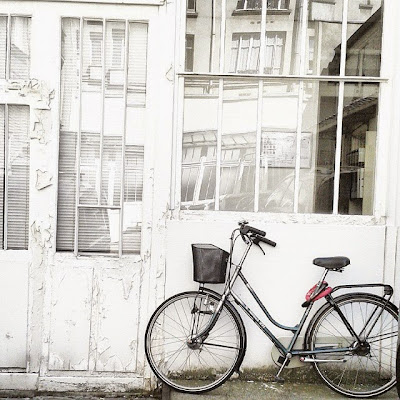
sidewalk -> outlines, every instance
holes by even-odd
[[[170,390],[169,397],[164,388],[162,400],[255,400],[319,400],[348,399],[348,397],[344,397],[336,393],[323,384],[297,383],[288,382],[282,385],[274,382],[246,381],[234,380],[236,381],[229,381],[216,390],[204,394],[192,395],[180,393]],[[394,389],[389,392],[381,396],[376,399],[394,400],[398,400],[397,391]]]

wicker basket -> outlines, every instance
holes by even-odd
[[[225,283],[226,270],[229,257],[229,253],[211,244],[192,244],[193,261],[194,269],[194,281],[202,283]]]

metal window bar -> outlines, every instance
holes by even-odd
[[[8,195],[7,197],[8,189],[8,184],[9,180],[8,177],[9,155],[9,115],[8,104],[5,104],[5,111],[4,115],[5,121],[5,136],[4,140],[5,152],[4,156],[5,164],[5,168],[4,173],[5,171],[4,195],[4,212],[3,216],[4,230],[4,239],[3,237],[4,245],[4,250],[7,250],[8,246],[7,242],[8,232],[8,217],[7,219],[8,211]]]
[[[303,110],[304,88],[304,80],[301,80],[299,86],[297,114],[296,148],[295,172],[294,193],[294,207],[293,212],[298,213],[299,204],[300,182],[301,153],[302,130],[303,118]],[[306,47],[308,24],[308,2],[304,0],[301,22],[300,62],[299,69],[302,75],[306,73],[305,69],[306,67]]]
[[[99,170],[97,174],[98,183],[97,187],[99,188],[98,199],[98,205],[101,205],[102,189],[103,162],[104,144],[104,137],[105,115],[105,93],[106,59],[106,38],[107,28],[106,19],[102,20],[103,27],[102,47],[101,51],[102,61],[102,73],[101,94],[102,98],[101,105],[101,118],[100,145],[100,151]]]
[[[79,54],[80,58],[79,67],[79,86],[78,90],[79,94],[78,107],[78,133],[76,151],[76,186],[75,209],[75,219],[74,242],[74,253],[76,257],[78,254],[78,245],[79,223],[79,213],[80,191],[80,162],[81,146],[81,142],[82,110],[82,80],[83,58],[83,27],[84,27],[82,18],[80,19],[79,42]]]
[[[333,214],[338,215],[340,179],[342,143],[343,121],[344,92],[345,81],[341,81],[339,85],[337,122],[336,139],[335,159],[334,178]],[[347,44],[347,23],[349,0],[343,0],[342,28],[341,47],[340,70],[340,76],[344,77],[345,75]]]
[[[125,172],[126,168],[125,164],[126,160],[125,152],[126,146],[126,137],[127,115],[127,98],[128,76],[129,39],[130,27],[129,22],[125,20],[125,45],[124,52],[125,56],[124,65],[124,73],[125,75],[123,92],[124,114],[123,128],[122,149],[122,174],[121,178],[120,213],[120,230],[119,253],[119,257],[121,257],[123,252],[123,216],[124,212],[125,190]]]
[[[263,95],[264,81],[260,78],[259,83],[257,109],[256,141],[255,173],[255,177],[254,200],[254,211],[258,213],[259,205],[260,179],[261,149],[262,131]],[[266,32],[267,8],[267,0],[263,0],[262,3],[261,26],[260,39],[259,70],[257,71],[261,74],[264,70],[265,66],[266,48]]]

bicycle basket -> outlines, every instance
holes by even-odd
[[[224,283],[226,274],[227,263],[229,258],[229,253],[211,244],[192,244],[193,261],[194,269],[194,281],[201,283]]]

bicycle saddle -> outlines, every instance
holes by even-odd
[[[342,256],[335,256],[337,257],[316,258],[313,260],[313,264],[318,266],[323,267],[329,270],[339,270],[350,264],[350,259],[346,257]]]

